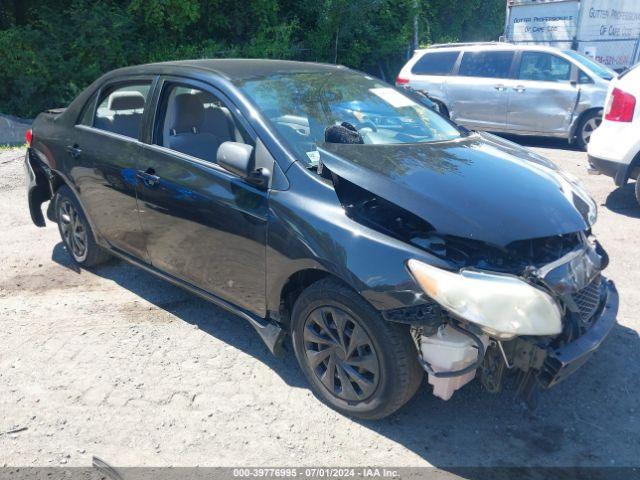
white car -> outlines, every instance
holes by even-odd
[[[636,180],[635,189],[636,197],[640,203],[640,109],[636,106],[640,99],[640,65],[637,65],[612,81],[610,85],[605,106],[604,116],[601,125],[593,132],[588,147],[588,156],[591,167],[604,174],[612,177],[617,186],[622,186],[630,179]]]

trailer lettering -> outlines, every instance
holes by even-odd
[[[531,22],[531,18],[529,17],[517,18],[516,16],[513,21],[514,24],[525,23]]]
[[[589,17],[592,18],[605,18],[605,19],[609,17],[609,10],[595,9],[592,6],[589,11]]]
[[[617,20],[632,21],[636,21],[640,20],[640,12],[620,11],[613,9],[611,11],[611,17]]]
[[[573,48],[581,52],[588,48],[603,63],[618,69],[628,66],[640,60],[640,0],[587,0],[583,1],[553,0],[531,0],[523,1],[507,0],[509,20],[505,33],[505,38],[510,41],[532,43],[548,44],[563,48],[573,41]]]

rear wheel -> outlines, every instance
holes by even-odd
[[[377,311],[352,290],[333,279],[325,279],[312,285],[300,295],[294,307],[292,317],[292,333],[295,355],[316,396],[333,408],[344,414],[364,419],[378,419],[389,415],[406,403],[417,392],[424,372],[418,363],[416,350],[407,328],[401,325],[386,322]]]
[[[55,207],[56,217],[61,237],[66,248],[73,260],[78,264],[84,267],[91,267],[103,263],[109,259],[110,255],[96,243],[92,230],[77,199],[71,190],[66,186],[62,186],[55,195]]]
[[[602,111],[596,111],[586,115],[582,120],[578,128],[577,133],[577,144],[581,149],[586,150],[588,144],[593,131],[599,127],[602,121]]]

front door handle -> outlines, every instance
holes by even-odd
[[[145,186],[149,187],[153,187],[157,186],[160,182],[160,177],[155,174],[155,170],[150,167],[145,172],[139,171],[137,173],[137,178],[141,180]]]
[[[521,93],[525,91],[527,89],[522,85],[518,85],[514,87],[514,90],[519,93]]]
[[[71,156],[72,157],[76,159],[80,157],[82,151],[79,147],[77,143],[73,145],[68,145],[66,148],[67,151]]]
[[[505,85],[501,84],[497,84],[499,85],[495,85],[494,88],[495,89],[499,91],[504,91],[506,89]]]

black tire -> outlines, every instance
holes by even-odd
[[[378,419],[388,416],[409,401],[420,387],[423,371],[417,360],[417,353],[415,345],[406,326],[385,321],[377,311],[355,292],[335,279],[323,279],[308,287],[296,301],[292,314],[292,337],[295,355],[315,395],[322,401],[343,414],[363,419]],[[314,366],[311,357],[326,358]],[[327,330],[318,329],[319,322],[323,322]]]
[[[640,204],[640,174],[639,174],[636,180],[635,185],[635,196],[638,203]]]
[[[110,254],[97,244],[93,233],[82,208],[73,192],[65,185],[58,190],[54,199],[55,205],[55,216],[61,237],[66,249],[75,263],[83,267],[92,267],[103,263],[111,258]]]
[[[601,124],[603,111],[599,110],[586,114],[581,120],[576,131],[576,143],[579,148],[586,151],[590,137],[593,131]]]

